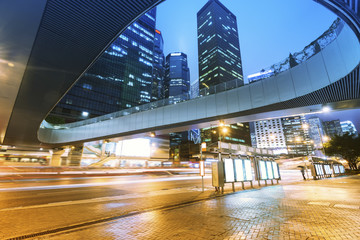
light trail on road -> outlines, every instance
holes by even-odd
[[[166,182],[171,181],[176,181],[197,180],[201,180],[201,176],[191,177],[186,176],[182,177],[178,177],[158,178],[151,179],[131,180],[119,180],[107,182],[92,183],[76,184],[53,185],[39,186],[24,187],[4,188],[0,188],[0,192],[9,191],[24,191],[45,190],[58,189],[75,188],[92,187],[101,186],[116,185],[121,184],[142,183]],[[206,176],[203,178],[211,178],[211,176]]]

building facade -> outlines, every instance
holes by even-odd
[[[286,150],[286,143],[284,133],[283,131],[281,119],[277,118],[279,119],[271,119],[259,121],[254,122],[254,131],[256,138],[256,147],[258,148],[277,149],[279,150],[284,149]]]
[[[326,135],[323,126],[322,121],[320,118],[316,117],[313,117],[308,119],[309,133],[310,139],[311,139],[315,149],[323,148],[322,147],[323,143],[323,139]]]
[[[218,84],[235,80],[237,81],[237,86],[241,86],[244,85],[238,33],[236,16],[232,13],[218,0],[210,0],[197,12],[197,25],[198,47],[199,75],[199,89],[209,88]]]
[[[348,121],[350,120],[341,122],[340,123],[342,129],[342,133],[344,134],[347,133],[351,135],[358,136],[358,133],[356,128],[352,121]]]
[[[233,124],[222,126],[224,127],[215,126],[201,129],[201,131],[202,141],[207,143],[209,147],[210,146],[217,146],[219,140],[220,141],[230,143],[248,145],[246,146],[251,146],[250,130],[249,123],[236,123],[238,124]],[[227,130],[222,130],[225,128]]]
[[[105,51],[94,64],[68,92],[53,110],[50,117],[61,118],[68,122],[85,119],[118,111],[140,105],[152,101],[152,93],[154,54],[156,7],[142,16],[125,30]]]
[[[151,96],[153,101],[159,100],[165,98],[164,92],[164,88],[165,64],[165,59],[163,50],[164,46],[164,43],[162,35],[160,31],[156,29],[155,31],[154,46],[153,70],[152,92],[152,96]]]
[[[293,117],[281,118],[285,140],[288,152],[288,154],[296,156],[305,156],[311,154],[313,150],[312,144],[309,135],[309,128],[304,126],[307,126],[308,124],[304,116],[297,116]]]
[[[166,58],[164,87],[165,91],[165,98],[169,98],[171,102],[175,103],[181,101],[190,99],[190,71],[188,67],[187,55],[183,53],[169,53]]]
[[[336,119],[338,120],[324,121],[323,124],[324,128],[327,136],[331,138],[332,138],[337,135],[340,136],[342,136],[343,132],[342,133],[342,128],[340,122],[340,120]]]

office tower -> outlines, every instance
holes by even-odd
[[[164,43],[162,35],[160,31],[156,29],[155,31],[154,48],[153,68],[153,72],[152,93],[152,100],[156,101],[164,98],[164,90],[163,88],[165,72],[165,59],[163,49]]]
[[[281,120],[286,143],[288,150],[289,155],[304,155],[302,156],[308,155],[312,153],[312,146],[309,135],[309,128],[304,126],[307,126],[308,124],[303,116],[297,116],[293,117],[289,117],[283,118]]]
[[[283,152],[286,153],[286,146],[285,138],[282,126],[282,123],[280,118],[276,119],[271,119],[259,121],[254,122],[254,130],[256,137],[256,148],[281,149],[285,149]]]
[[[232,80],[237,80],[237,86],[241,86],[244,84],[239,42],[236,16],[232,13],[218,0],[209,0],[199,11],[197,14],[197,25],[198,47],[199,75],[199,89],[208,88],[224,82],[228,82]]]
[[[51,115],[55,120],[64,119],[68,122],[106,114],[137,106],[151,101],[153,76],[154,48],[155,23],[156,19],[156,9],[152,9],[137,20],[126,29],[105,51],[93,65],[81,78],[52,111]]]
[[[349,121],[346,121],[340,122],[342,130],[342,132],[343,134],[348,133],[348,134],[358,136],[358,133],[355,126],[352,122],[352,121],[347,120]]]
[[[324,128],[327,136],[331,138],[335,136],[336,135],[341,136],[343,134],[340,122],[340,120],[336,119],[338,120],[324,121],[323,124]]]
[[[170,99],[170,101],[174,103],[185,100],[189,99],[190,89],[190,72],[188,66],[187,59],[187,55],[179,52],[180,53],[172,53],[168,54],[166,58],[165,73],[164,87],[165,91],[165,97]]]
[[[313,117],[308,119],[309,131],[309,135],[312,141],[315,148],[322,148],[323,140],[324,137],[326,136],[321,119],[317,117]]]

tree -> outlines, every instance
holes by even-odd
[[[337,136],[333,137],[330,141],[325,144],[324,147],[326,154],[332,156],[336,155],[340,155],[349,162],[349,165],[350,169],[354,169],[355,171],[357,168],[357,164],[356,166],[359,156],[360,158],[360,137],[355,137],[354,135],[350,135],[347,133],[342,136]]]

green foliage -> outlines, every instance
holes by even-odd
[[[65,119],[60,117],[50,115],[48,116],[47,116],[45,120],[49,123],[54,124],[63,124],[65,123]]]
[[[356,164],[360,155],[360,137],[356,137],[352,135],[346,134],[342,135],[344,136],[336,136],[332,138],[329,142],[324,145],[324,150],[325,148],[326,155],[334,156],[335,155],[340,155],[349,162],[349,165],[351,169],[357,169]]]

